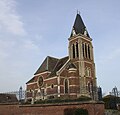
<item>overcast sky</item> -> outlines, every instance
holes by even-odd
[[[113,87],[117,86],[120,91],[120,1],[118,0],[57,0],[0,0],[0,92],[17,91],[21,85],[25,90],[25,84],[28,80],[32,78],[34,74],[47,55],[52,56],[60,58],[68,55],[68,39],[70,35],[73,24],[77,13],[77,8],[81,13],[82,18],[93,41],[95,62],[96,66],[96,73],[98,86],[100,86],[103,88],[103,92],[107,93],[111,91]]]

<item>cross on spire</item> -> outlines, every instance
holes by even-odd
[[[80,12],[81,11],[77,10],[77,14],[80,14]]]

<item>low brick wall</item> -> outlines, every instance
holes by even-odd
[[[67,103],[51,104],[43,104],[27,105],[0,105],[0,115],[64,115],[65,111],[65,109],[81,108],[87,109],[89,114],[90,115],[104,115],[104,105],[103,103],[91,102],[86,102],[82,103],[84,102],[80,103],[80,102],[78,103],[75,102],[71,103]]]

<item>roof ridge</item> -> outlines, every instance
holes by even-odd
[[[52,56],[46,56],[49,58],[60,59]]]
[[[62,58],[60,58],[60,60],[66,58],[70,56],[66,56]]]

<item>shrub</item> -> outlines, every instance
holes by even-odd
[[[77,99],[79,101],[88,101],[93,100],[89,97],[85,96],[82,96]]]
[[[117,108],[116,104],[119,103],[120,103],[120,97],[112,96],[113,95],[108,95],[104,97],[103,100],[105,103],[105,109],[117,109]]]
[[[86,101],[90,101],[92,99],[90,97],[82,96],[77,99],[62,99],[58,98],[56,99],[52,99],[40,100],[36,100],[35,104],[41,104],[54,103],[62,103],[73,102],[77,102]]]

